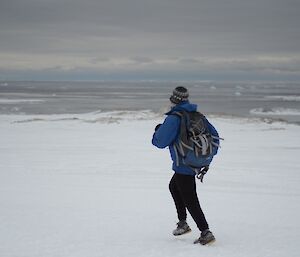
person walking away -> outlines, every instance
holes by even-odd
[[[173,232],[173,236],[179,236],[192,231],[186,221],[187,217],[187,209],[192,217],[201,233],[200,236],[194,243],[199,243],[203,245],[214,242],[215,238],[213,234],[210,230],[205,216],[200,205],[196,190],[196,183],[195,176],[200,176],[203,180],[203,175],[209,170],[209,163],[199,169],[195,169],[185,163],[184,158],[180,153],[178,145],[182,128],[182,113],[195,113],[197,110],[197,105],[190,103],[188,99],[189,97],[189,91],[184,87],[176,87],[173,91],[173,93],[170,98],[171,104],[172,106],[170,111],[166,113],[167,117],[162,124],[158,124],[155,129],[152,140],[152,144],[160,149],[169,147],[171,158],[173,162],[172,168],[174,172],[169,184],[169,189],[175,204],[178,218],[177,228]],[[204,123],[214,139],[214,143],[218,146],[219,140],[218,133],[212,124],[203,116]],[[214,151],[213,155],[217,154],[218,147]]]

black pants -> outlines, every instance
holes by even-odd
[[[174,200],[179,220],[186,220],[187,215],[186,210],[187,208],[200,231],[204,231],[204,230],[209,228],[203,212],[200,206],[199,201],[197,196],[196,187],[195,176],[185,175],[175,173],[172,178],[170,182],[169,187],[171,194]]]

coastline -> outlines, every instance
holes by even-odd
[[[75,113],[53,114],[0,114],[1,119],[9,120],[12,123],[41,122],[54,121],[56,122],[61,121],[80,121],[90,123],[118,123],[122,121],[146,120],[161,119],[165,117],[164,111],[155,112],[146,108],[145,110],[121,110],[107,111],[97,110],[92,112],[84,113]],[[300,122],[289,122],[284,119],[277,117],[251,116],[243,116],[233,115],[222,113],[210,113],[205,116],[210,119],[217,119],[234,120],[243,122],[256,123],[265,123],[269,124],[276,123],[280,123],[288,125],[295,125],[299,126]]]

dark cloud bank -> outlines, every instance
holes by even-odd
[[[0,79],[144,79],[277,79],[296,80],[300,79],[300,1],[296,0],[254,0],[250,1],[232,0],[189,0],[185,1],[171,0],[96,0],[1,0],[0,5]]]

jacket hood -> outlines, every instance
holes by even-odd
[[[166,113],[166,115],[169,115],[173,113],[173,112],[180,111],[186,111],[190,112],[197,111],[197,106],[196,104],[192,104],[188,102],[190,101],[185,101],[178,104],[172,108],[169,112]]]

